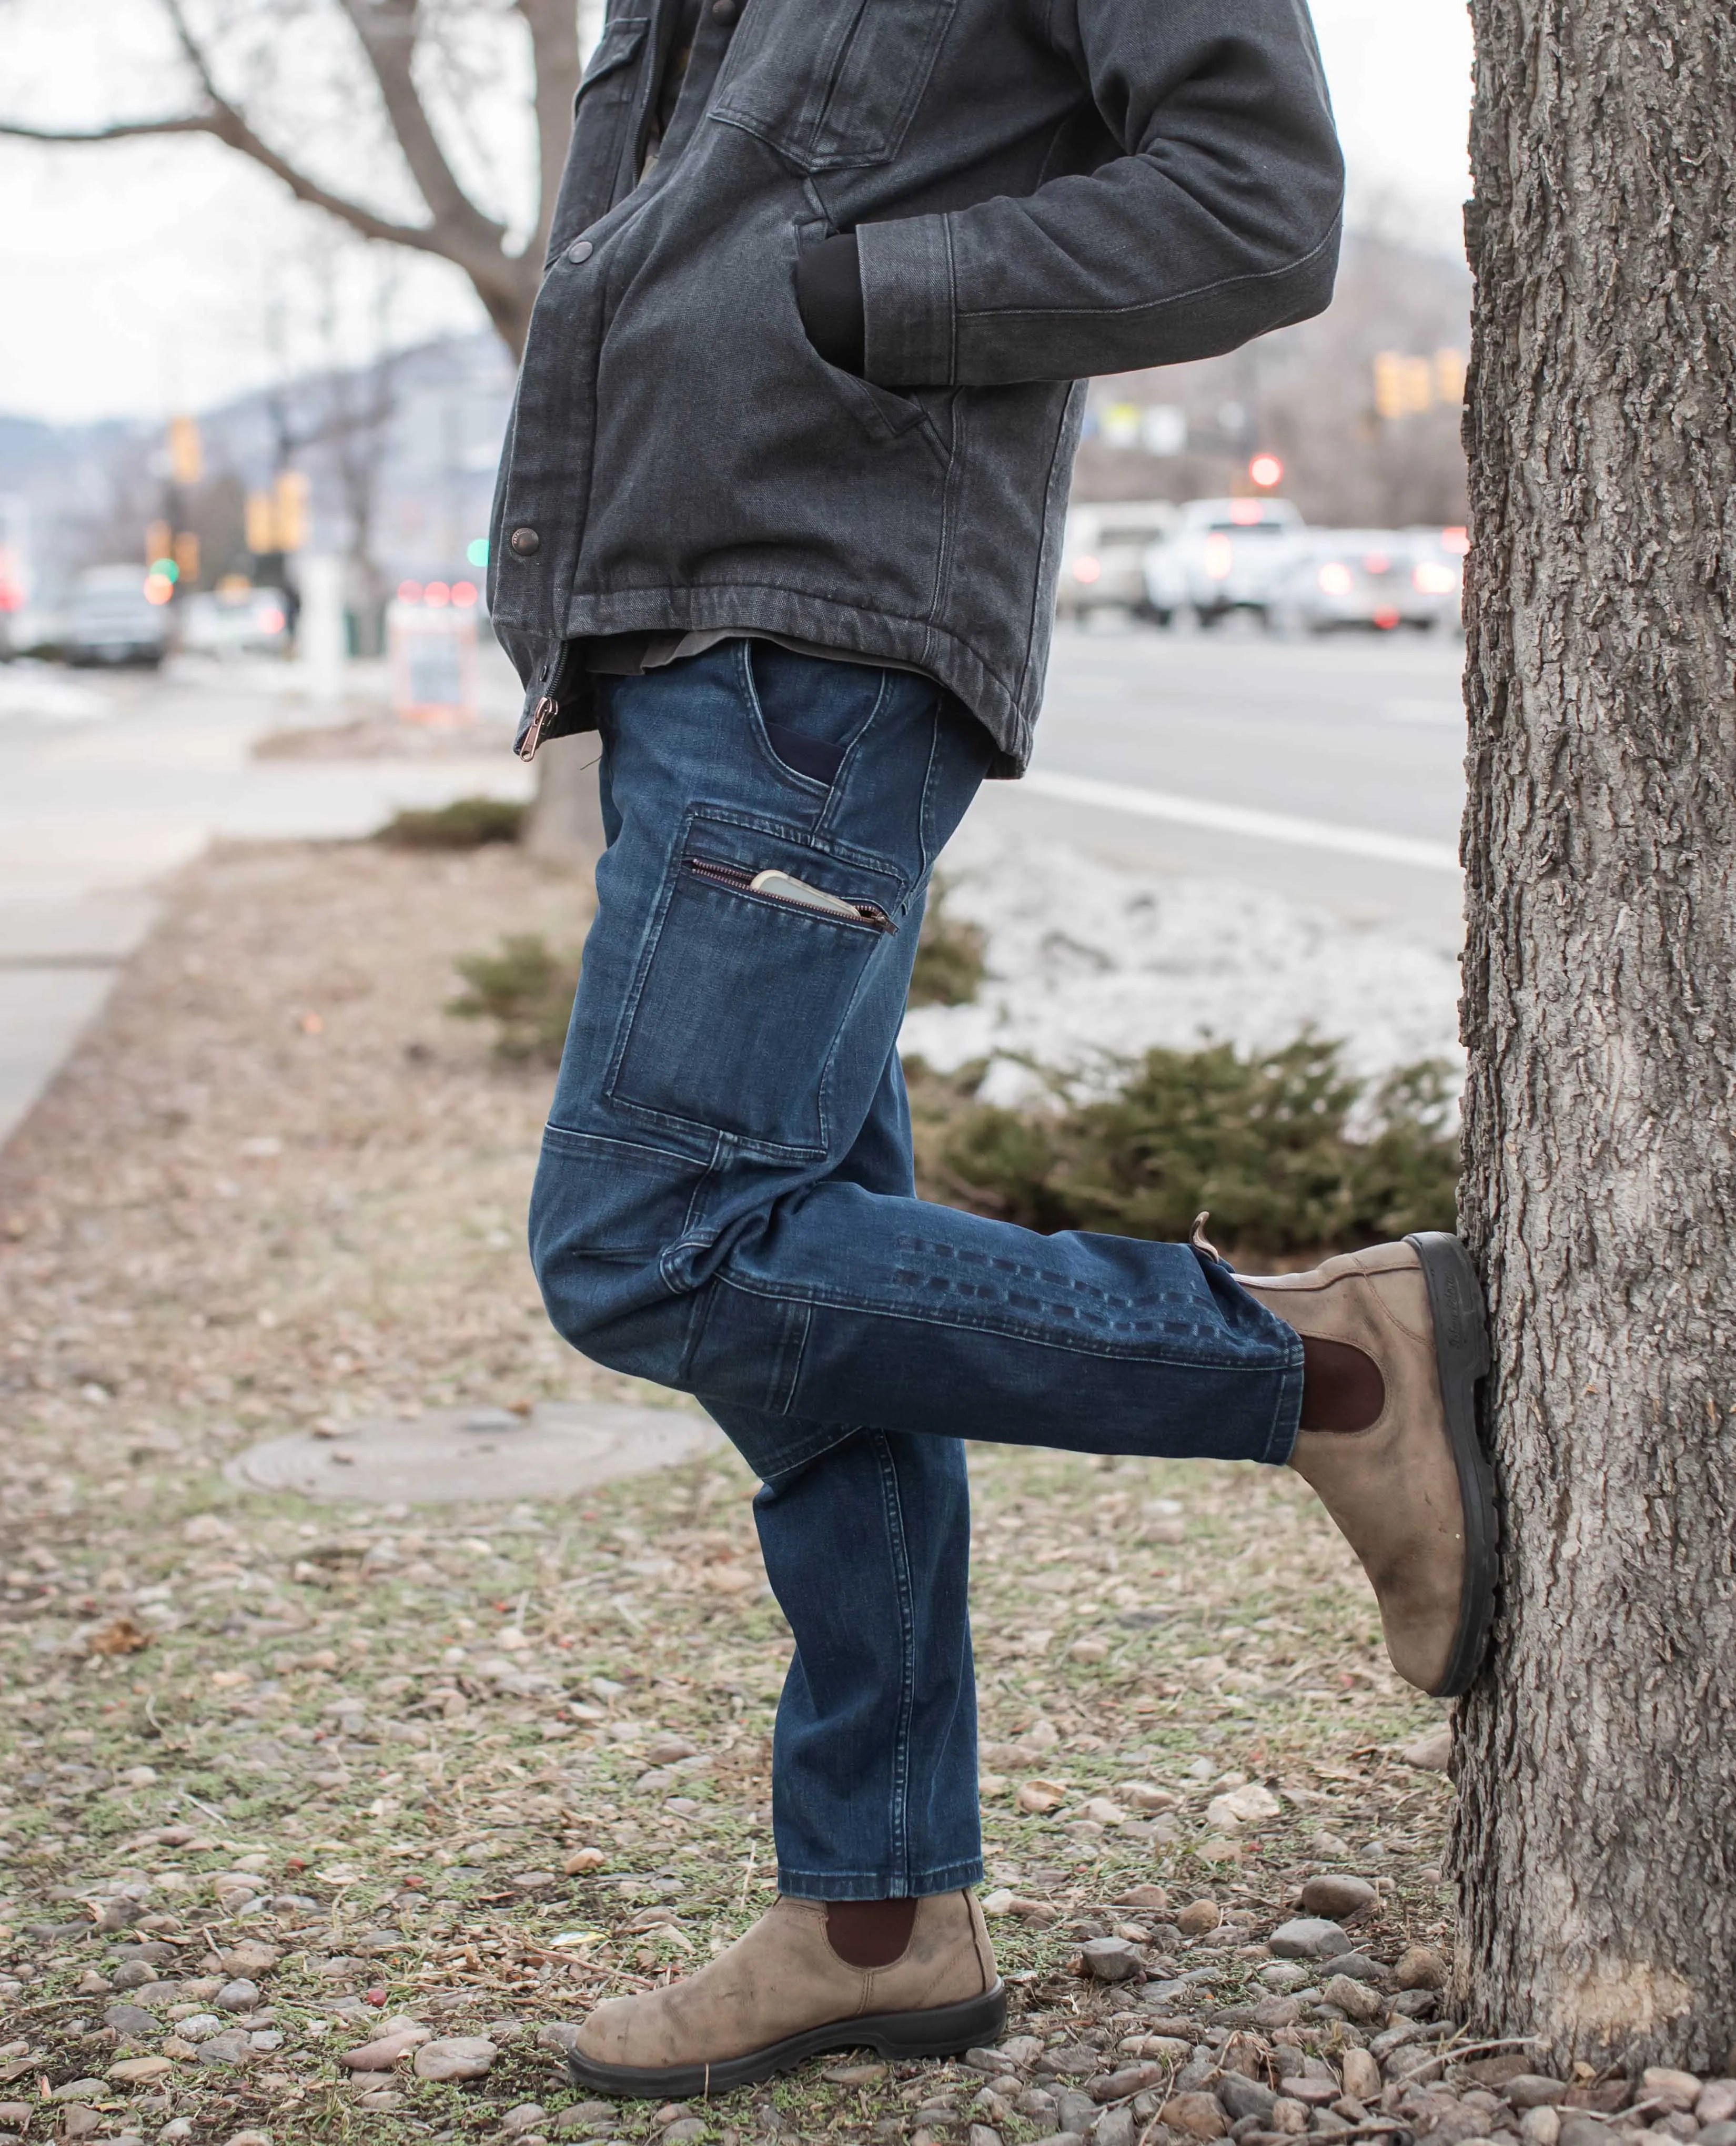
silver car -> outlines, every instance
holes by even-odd
[[[1463,577],[1462,555],[1450,548],[1456,532],[1368,530],[1316,531],[1297,547],[1274,591],[1266,621],[1273,631],[1296,635],[1344,631],[1452,630],[1459,622]]]
[[[167,603],[153,601],[146,592],[147,575],[136,566],[104,566],[89,569],[79,577],[67,606],[64,645],[67,661],[72,665],[139,665],[153,668],[161,663],[171,644],[172,630]]]
[[[1148,609],[1159,622],[1182,628],[1211,626],[1235,612],[1265,619],[1277,582],[1285,574],[1304,526],[1299,510],[1287,500],[1265,497],[1197,501],[1183,507],[1172,534],[1146,550],[1145,570]]]

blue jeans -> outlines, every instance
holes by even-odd
[[[531,1254],[551,1320],[590,1359],[696,1395],[762,1480],[755,1510],[770,1579],[796,1642],[774,1739],[774,1819],[782,1889],[815,1899],[851,1899],[945,1892],[980,1878],[974,1684],[967,1605],[969,1515],[963,1439],[1103,1453],[1285,1461],[1294,1440],[1302,1387],[1299,1338],[1238,1287],[1226,1266],[1191,1247],[1069,1231],[1048,1237],[915,1198],[908,1108],[895,1046],[930,871],[987,770],[989,738],[944,691],[915,674],[809,657],[741,639],[607,689],[601,776],[607,848],[596,871],[597,905],[532,1198]]]

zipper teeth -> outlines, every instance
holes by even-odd
[[[685,861],[688,869],[699,876],[740,893],[751,893],[755,873],[746,868],[696,856],[689,856]],[[849,905],[861,921],[886,933],[895,930],[888,914],[876,904],[851,901]],[[776,894],[762,897],[780,905],[816,916],[836,915],[818,906],[805,904]]]

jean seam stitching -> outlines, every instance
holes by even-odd
[[[1196,1353],[1155,1353],[1085,1344],[1086,1337],[1062,1336],[1015,1326],[939,1317],[917,1309],[883,1307],[812,1290],[801,1292],[765,1287],[725,1270],[716,1279],[725,1285],[761,1300],[781,1304],[796,1299],[814,1308],[824,1307],[868,1317],[900,1320],[1025,1341],[1035,1346],[1051,1347],[1068,1353],[1103,1359],[1215,1371],[1240,1372],[1269,1378],[1282,1368],[1268,1364],[1251,1364],[1238,1359],[1214,1360]]]
[[[893,1751],[893,1791],[890,1814],[893,1875],[900,1890],[909,1883],[908,1804],[910,1754],[915,1665],[913,1602],[901,1498],[895,1461],[885,1435],[875,1433],[875,1442],[881,1475],[889,1539],[889,1552],[894,1566],[900,1614],[901,1670],[898,1719]]]

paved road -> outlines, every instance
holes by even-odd
[[[1031,779],[986,788],[975,811],[1136,868],[1242,880],[1369,921],[1397,923],[1436,944],[1458,945],[1461,889],[1455,861],[1463,793],[1460,646],[1435,638],[1291,642],[1208,635],[1186,638],[1134,628],[1058,633]]]
[[[1432,641],[1283,644],[1254,637],[1182,637],[1133,628],[1059,634],[1032,778],[987,787],[975,811],[1038,839],[1061,841],[1122,866],[1244,881],[1371,921],[1397,922],[1436,944],[1457,945],[1459,888],[1454,858],[1462,791],[1457,647]],[[478,788],[522,795],[526,776],[507,756],[434,762],[260,762],[247,756],[257,736],[289,723],[342,720],[283,688],[282,670],[107,678],[0,666],[0,1140],[27,1107],[152,919],[153,882],[217,837],[335,836],[364,832],[402,803],[432,803]],[[514,697],[502,661],[490,673],[490,704]]]

